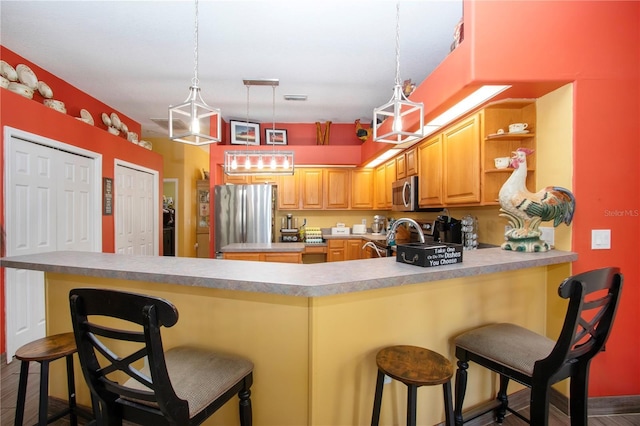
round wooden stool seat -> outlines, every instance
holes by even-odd
[[[453,408],[451,386],[451,380],[453,376],[453,367],[450,361],[440,354],[425,348],[407,345],[398,345],[384,348],[377,353],[376,360],[378,371],[371,426],[377,426],[379,422],[385,375],[390,377],[406,385],[408,389],[407,398],[407,425],[415,426],[416,422],[417,388],[422,386],[443,385],[443,390],[445,413],[445,425],[453,426]]]
[[[76,402],[73,363],[73,355],[77,350],[74,333],[70,332],[45,337],[24,345],[16,351],[15,358],[21,361],[21,366],[18,391],[18,398],[16,407],[15,426],[22,425],[24,414],[28,374],[30,362],[40,362],[40,381],[39,404],[38,425],[44,426],[67,415],[70,416],[70,425],[77,426],[77,415],[91,419],[91,415],[78,408]],[[48,417],[48,399],[49,363],[62,358],[66,358],[68,397],[68,407],[51,417]]]
[[[379,351],[376,357],[377,367],[387,375],[403,383],[419,386],[439,385],[450,381],[453,375],[453,368],[451,362],[443,356],[431,350],[414,346],[400,345],[385,348]]]
[[[76,344],[74,334],[71,332],[45,337],[24,345],[16,351],[15,356],[18,360],[27,361],[52,361],[57,359],[77,352]]]

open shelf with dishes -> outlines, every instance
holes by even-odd
[[[510,159],[515,151],[519,148],[527,148],[534,152],[527,157],[528,168],[527,175],[527,187],[532,189],[535,185],[536,150],[536,136],[535,132],[536,120],[536,108],[535,99],[517,99],[497,102],[486,107],[483,112],[483,125],[481,141],[482,187],[482,205],[498,205],[498,192],[514,170],[510,164]],[[528,123],[525,131],[514,133],[509,133],[509,125],[515,123]],[[505,168],[497,168],[495,158],[507,157],[509,165]]]

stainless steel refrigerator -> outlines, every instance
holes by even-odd
[[[253,185],[218,185],[214,187],[215,246],[216,256],[221,257],[221,248],[232,243],[268,243],[274,241],[275,210],[276,202],[276,186],[267,184],[257,184]]]

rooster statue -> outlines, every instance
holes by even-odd
[[[499,191],[500,216],[508,218],[511,229],[504,233],[506,242],[502,244],[502,249],[507,250],[530,252],[544,252],[550,250],[550,245],[540,239],[539,224],[544,221],[553,221],[554,228],[563,223],[569,225],[572,220],[576,204],[574,195],[568,190],[562,187],[550,186],[543,189],[536,193],[529,192],[526,187],[527,166],[526,157],[534,151],[526,148],[518,148],[512,157],[511,166],[515,169],[511,175]]]
[[[363,142],[364,142],[369,138],[371,134],[373,129],[371,128],[364,128],[360,123],[360,119],[356,119],[358,120],[355,120],[355,124],[356,136]]]

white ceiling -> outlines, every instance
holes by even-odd
[[[338,123],[352,122],[356,119],[371,123],[373,109],[389,100],[396,73],[396,2],[387,0],[255,0],[200,0],[199,5],[199,76],[202,96],[209,105],[220,108],[224,119],[245,119],[247,115],[247,92],[242,79],[275,78],[281,80],[276,92],[276,122],[310,122],[329,120]],[[167,132],[149,119],[167,117],[167,106],[185,101],[194,73],[195,3],[190,1],[11,1],[1,0],[0,43],[24,57],[142,124],[144,137],[163,136]],[[462,15],[462,0],[400,1],[400,77],[419,84],[448,55],[455,27]],[[272,88],[255,86],[250,89],[249,118],[253,121],[272,122]],[[307,94],[307,102],[284,101],[284,94]]]

